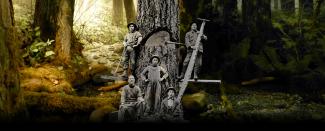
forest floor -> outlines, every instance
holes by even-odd
[[[318,121],[325,122],[325,94],[317,101],[309,99],[296,92],[286,90],[285,86],[277,85],[272,85],[264,83],[251,86],[241,86],[230,84],[215,86],[217,85],[200,85],[190,84],[183,98],[184,117],[191,122],[209,121],[210,122],[223,122],[227,121],[234,122],[257,122],[261,121],[274,122]],[[109,122],[113,119],[111,113],[118,110],[120,98],[120,87],[126,84],[122,82],[118,83],[114,82],[102,83],[97,83],[91,80],[94,74],[105,72],[106,68],[99,66],[91,70],[82,71],[76,75],[84,74],[81,76],[71,76],[71,71],[48,65],[45,65],[37,68],[26,68],[21,70],[22,76],[22,86],[25,90],[25,100],[31,118],[37,122],[75,122],[79,123],[90,122]],[[82,79],[88,79],[88,82],[77,82]],[[108,88],[112,90],[101,91],[100,88]],[[111,88],[111,85],[119,85],[120,86]],[[73,77],[75,82],[71,82]]]
[[[248,123],[253,122],[268,122],[289,123],[305,121],[325,122],[325,105],[323,102],[325,97],[323,96],[322,100],[314,101],[303,97],[296,92],[286,91],[269,91],[269,85],[265,85],[261,84],[263,85],[251,86],[252,87],[233,86],[229,89],[226,89],[226,93],[221,96],[221,101],[217,104],[211,105],[207,112],[201,113],[199,120],[208,121],[213,121],[224,122],[224,121]]]
[[[21,76],[21,86],[25,91],[25,100],[30,119],[37,122],[75,122],[79,123],[88,122],[105,122],[110,121],[110,113],[118,111],[120,96],[119,89],[127,82],[109,82],[103,83],[99,76],[108,74],[112,76],[114,72],[121,73],[122,71],[119,64],[123,48],[122,41],[127,30],[124,26],[120,28],[112,27],[110,9],[103,4],[97,12],[89,14],[90,18],[86,16],[83,11],[79,12],[77,18],[85,15],[82,19],[78,19],[73,23],[77,23],[74,27],[76,36],[82,38],[80,41],[84,47],[82,54],[88,65],[79,68],[47,65],[40,65],[29,67],[24,67],[20,70]],[[260,84],[252,86],[241,86],[228,84],[223,87],[219,87],[207,85],[190,85],[187,89],[186,93],[183,98],[184,114],[185,118],[191,122],[204,121],[214,121],[221,122],[228,121],[251,122],[262,121],[275,122],[316,121],[325,122],[325,94],[320,97],[319,100],[311,100],[305,96],[314,95],[306,93],[304,96],[300,93],[285,90],[285,85],[274,85],[271,87],[267,84]],[[37,34],[30,26],[33,18],[33,10],[28,7],[14,4],[16,25],[23,31],[31,29],[27,35],[31,37]],[[35,41],[27,39],[26,34],[24,34],[26,41],[34,43]],[[300,28],[292,28],[295,29],[300,31]],[[85,20],[91,20],[91,22],[83,21]],[[238,51],[241,52],[249,52],[247,51]],[[32,43],[24,43],[30,45]],[[77,63],[82,62],[77,60]]]

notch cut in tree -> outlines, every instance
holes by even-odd
[[[170,38],[170,34],[166,31],[162,30],[163,31],[158,31],[153,33],[146,41],[144,45],[141,49],[143,50],[143,52],[139,52],[138,61],[136,71],[136,77],[141,79],[141,73],[147,66],[151,65],[150,60],[150,59],[153,55],[157,55],[159,56],[161,61],[160,64],[163,68],[167,70],[169,76],[166,81],[163,81],[162,86],[162,90],[164,93],[164,90],[168,88],[170,86],[176,87],[176,73],[177,69],[176,52],[176,48],[175,44],[167,44],[167,40],[168,42]],[[139,79],[138,83],[140,87],[146,87],[146,83],[143,80]]]
[[[179,40],[179,11],[178,0],[138,0],[138,11],[137,22],[139,26],[141,34],[142,34],[144,38],[155,30],[163,28],[164,29],[171,33],[171,39],[177,41]]]
[[[138,0],[138,10],[137,23],[140,30],[139,30],[143,37],[142,44],[137,50],[136,67],[135,73],[136,77],[141,78],[140,75],[144,68],[149,65],[149,59],[154,55],[159,55],[161,59],[161,66],[168,70],[169,76],[167,81],[169,86],[177,87],[177,82],[176,80],[177,76],[178,66],[176,58],[176,48],[175,44],[166,44],[166,41],[179,41],[179,11],[178,0],[163,0],[165,1],[157,0]],[[137,81],[140,87],[143,87],[144,81],[139,79]],[[164,86],[162,92],[164,92],[165,88]]]

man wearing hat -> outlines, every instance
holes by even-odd
[[[162,92],[161,82],[165,80],[168,76],[168,74],[166,70],[162,67],[158,65],[160,62],[160,60],[159,56],[155,55],[151,57],[150,60],[151,65],[148,66],[142,71],[141,76],[142,80],[143,80],[147,83],[148,83],[146,88],[145,91],[145,102],[146,104],[145,115],[154,115],[159,113],[161,98],[161,90]],[[162,78],[161,76],[162,74]]]
[[[138,46],[140,43],[142,39],[142,35],[137,31],[138,29],[137,25],[134,23],[129,23],[127,26],[129,30],[129,31],[125,37],[123,43],[124,47],[123,54],[124,59],[123,60],[123,69],[124,71],[122,75],[125,79],[128,76],[127,71],[128,73],[129,65],[129,60],[130,62],[130,69],[133,74],[133,72],[135,64],[135,53],[134,48]]]
[[[181,76],[179,76],[179,79],[183,79],[184,76],[188,66],[190,60],[192,55],[193,49],[194,51],[196,47],[195,46],[199,32],[197,29],[197,24],[196,22],[192,22],[191,25],[191,29],[190,31],[186,33],[185,40],[185,45],[187,49],[187,54],[185,59],[183,63],[183,67],[182,69]],[[198,75],[200,70],[200,68],[202,64],[203,46],[202,42],[199,43],[198,52],[196,58],[196,60],[194,66],[194,79],[198,79]],[[207,40],[207,36],[203,35],[202,34],[202,39]]]
[[[181,102],[177,101],[175,96],[176,92],[175,88],[171,87],[170,87],[166,90],[167,96],[162,102],[160,108],[160,115],[162,120],[177,122],[182,121],[183,119],[183,112]]]

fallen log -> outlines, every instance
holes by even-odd
[[[108,86],[102,87],[97,90],[101,91],[105,91],[106,92],[114,90],[118,90],[124,86],[128,84],[128,82],[124,81],[120,81],[122,82],[116,82],[115,84]]]
[[[221,80],[202,80],[198,79],[200,80],[189,79],[188,82],[199,83],[221,83]]]
[[[242,84],[243,86],[256,84],[260,82],[264,82],[271,81],[275,79],[274,77],[260,77],[262,78],[257,78],[247,81],[245,81],[241,82],[241,86]]]
[[[24,96],[26,105],[28,109],[31,109],[43,112],[50,113],[57,113],[68,114],[85,113],[89,113],[89,114],[96,109],[107,106],[112,107],[111,112],[115,111],[118,109],[120,100],[118,92],[115,96],[109,98],[101,97],[82,97],[70,95],[66,95],[61,93],[53,94],[42,92],[44,93],[34,92],[30,92],[26,91],[28,92],[24,92]]]

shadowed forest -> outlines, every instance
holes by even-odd
[[[185,34],[190,30],[192,21],[198,22],[198,28],[201,23],[197,18],[209,19],[205,26],[204,33],[208,39],[202,42],[204,50],[200,79],[221,80],[221,84],[190,83],[186,89],[182,101],[184,113],[184,118],[190,122],[257,122],[261,121],[274,122],[287,122],[306,121],[325,122],[325,0],[161,0],[10,0],[0,0],[0,62],[0,121],[67,122],[86,123],[90,122],[103,123],[113,122],[118,118],[115,112],[119,110],[121,91],[121,87],[128,84],[126,80],[110,79],[123,73],[123,68],[121,64],[124,38],[128,31],[127,23],[136,22],[144,39],[137,52],[136,72],[134,76],[138,77],[141,71],[148,63],[148,59],[144,58],[148,53],[150,38],[155,33],[161,31],[168,31],[171,41],[185,44]],[[173,47],[168,46],[167,56],[163,63],[169,71],[169,77],[167,81],[178,90],[176,77],[182,69],[182,64],[186,55],[186,47],[182,45],[173,45]],[[136,84],[143,85],[143,81],[139,79]]]

